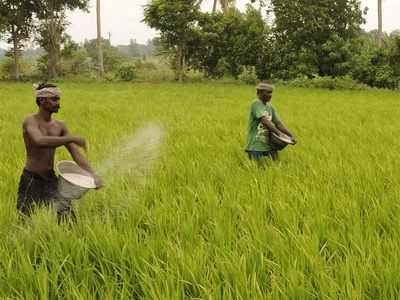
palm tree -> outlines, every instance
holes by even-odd
[[[383,43],[383,38],[382,14],[382,0],[378,0],[378,43],[379,47],[382,47]]]
[[[217,2],[219,0],[214,0],[213,3],[212,13],[215,13],[216,12]]]
[[[97,8],[97,42],[98,58],[98,62],[99,74],[100,78],[102,78],[104,74],[103,54],[102,47],[101,27],[101,23],[100,4],[100,0],[97,0],[96,4]]]

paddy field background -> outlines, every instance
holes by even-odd
[[[59,225],[51,211],[39,210],[30,221],[21,222],[15,209],[17,188],[25,157],[21,128],[23,118],[36,110],[32,87],[28,84],[0,83],[0,299],[396,299],[400,292],[400,166],[399,158],[400,93],[385,91],[334,91],[277,87],[272,101],[284,122],[297,136],[299,143],[282,151],[279,162],[260,166],[248,160],[244,152],[249,106],[255,95],[254,86],[212,83],[172,84],[64,83],[60,85],[63,92],[60,113],[54,117],[64,120],[72,133],[85,137],[89,144],[88,158],[103,176],[105,188],[90,192],[75,204],[78,220],[76,225]],[[59,149],[56,160],[69,159],[66,149]]]

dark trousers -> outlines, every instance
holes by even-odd
[[[45,206],[52,207],[56,210],[59,220],[67,216],[71,216],[75,219],[75,215],[72,207],[71,200],[63,198],[58,191],[58,178],[53,170],[49,171],[45,174],[40,174],[24,169],[20,179],[18,191],[17,208],[22,214],[29,216],[33,211],[36,206]]]

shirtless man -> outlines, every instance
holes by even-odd
[[[23,135],[27,156],[25,167],[20,180],[18,193],[17,208],[20,212],[29,216],[36,205],[52,206],[57,212],[58,217],[62,218],[69,215],[75,217],[70,200],[62,197],[58,191],[58,180],[53,169],[55,151],[57,147],[64,146],[68,149],[73,159],[79,166],[92,174],[95,179],[96,186],[100,188],[103,184],[80,151],[79,148],[86,150],[86,142],[84,138],[70,134],[64,122],[52,119],[52,114],[57,113],[60,107],[60,91],[55,85],[49,84],[41,84],[36,91],[36,102],[39,108],[38,112],[31,115],[26,118],[23,123]]]

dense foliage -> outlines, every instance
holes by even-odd
[[[385,36],[383,46],[379,46],[376,31],[364,32],[361,28],[365,14],[358,0],[330,0],[310,2],[306,0],[283,0],[261,1],[259,9],[249,4],[243,12],[221,2],[222,11],[203,12],[200,8],[201,0],[152,0],[145,6],[143,21],[159,31],[160,36],[146,45],[141,45],[132,40],[129,45],[114,47],[109,40],[103,40],[104,66],[108,79],[122,78],[118,74],[127,66],[136,64],[139,58],[144,59],[156,55],[167,59],[176,79],[182,81],[192,72],[199,72],[205,77],[214,79],[229,76],[250,84],[258,80],[310,82],[319,82],[319,77],[328,77],[327,82],[340,82],[336,78],[349,81],[347,85],[353,85],[352,80],[374,87],[397,89],[400,83],[400,42],[399,31]],[[64,16],[67,9],[86,9],[88,1],[82,0],[57,1],[53,0],[23,0],[2,0],[0,7],[2,24],[0,31],[4,39],[13,27],[22,29],[14,35],[17,51],[9,55],[14,61],[8,60],[1,78],[25,78],[32,75],[26,73],[19,55],[24,41],[33,34],[32,26],[35,19],[35,38],[45,52],[37,62],[36,77],[43,78],[95,73],[97,57],[96,40],[87,41],[82,45],[75,44],[64,32],[68,23]],[[18,3],[25,10],[8,10],[12,2]],[[10,17],[17,11],[22,20]],[[34,2],[35,8],[30,7]],[[127,76],[134,79],[139,77]]]

